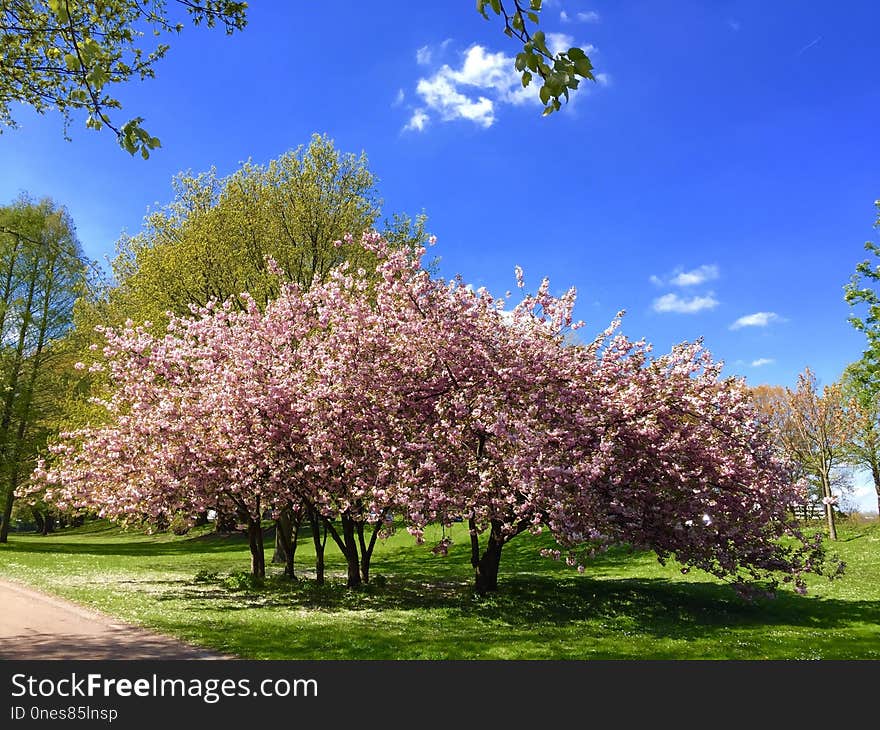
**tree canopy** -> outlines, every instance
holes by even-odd
[[[161,327],[167,319],[166,313],[189,315],[190,307],[232,299],[240,309],[244,305],[240,295],[245,291],[261,305],[278,294],[278,278],[269,265],[279,268],[286,279],[308,289],[314,281],[323,281],[333,267],[346,260],[351,266],[375,269],[373,256],[356,244],[336,245],[348,233],[359,234],[380,227],[381,205],[376,180],[363,153],[359,155],[337,151],[331,139],[315,134],[308,145],[299,146],[264,165],[249,162],[227,177],[220,178],[213,169],[202,174],[182,173],[174,179],[174,200],[147,216],[142,232],[121,239],[113,266],[118,285],[109,291],[109,321],[119,324],[130,318],[139,323],[149,320]],[[412,248],[424,242],[423,218],[412,221],[400,214],[385,224],[385,234],[395,245]]]

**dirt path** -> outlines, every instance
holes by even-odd
[[[150,632],[72,603],[11,582],[0,580],[0,659],[220,659],[229,658],[187,645],[175,639]]]

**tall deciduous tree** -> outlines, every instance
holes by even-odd
[[[808,368],[798,378],[796,389],[785,388],[765,389],[759,393],[759,403],[770,421],[772,430],[779,445],[791,461],[798,465],[803,475],[818,486],[824,506],[829,537],[833,540],[837,539],[834,505],[838,501],[832,490],[835,470],[844,464],[847,445],[850,439],[851,425],[847,412],[845,397],[839,384],[826,385],[820,390],[814,373]]]
[[[161,330],[169,313],[186,316],[192,307],[229,299],[241,308],[241,292],[246,292],[261,305],[278,294],[278,278],[266,266],[270,257],[287,279],[307,289],[314,281],[323,281],[334,266],[344,261],[373,270],[375,266],[368,253],[355,244],[335,245],[347,233],[359,234],[380,226],[381,205],[374,176],[363,153],[359,155],[338,151],[328,137],[314,134],[307,146],[300,146],[263,166],[249,162],[229,177],[219,178],[214,170],[197,175],[181,174],[174,180],[174,201],[147,217],[142,232],[119,241],[119,253],[112,265],[119,285],[110,292],[109,314],[119,325],[128,317],[139,323],[149,319]],[[412,222],[400,215],[387,225],[386,236],[400,245],[415,247],[425,238],[422,218]]]
[[[3,478],[2,523],[0,527],[0,543],[7,540],[15,493],[20,481],[28,476],[45,430],[38,427],[56,406],[51,389],[52,360],[64,350],[57,343],[70,328],[74,301],[82,293],[86,278],[87,268],[72,222],[66,211],[47,200],[36,203],[25,197],[0,210],[0,361],[3,391],[0,397],[0,472]]]

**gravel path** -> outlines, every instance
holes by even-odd
[[[0,580],[0,659],[21,659],[28,660],[51,659],[218,659],[229,658],[195,647],[187,645],[173,638],[153,633],[67,601],[11,582]]]

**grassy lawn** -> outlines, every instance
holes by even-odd
[[[355,593],[344,588],[343,565],[333,544],[327,546],[329,584],[319,589],[310,578],[314,560],[308,535],[297,551],[297,568],[306,580],[291,582],[280,577],[281,566],[273,566],[263,587],[253,587],[245,574],[250,558],[244,538],[195,533],[182,537],[133,533],[100,522],[47,537],[12,534],[8,545],[0,545],[0,574],[188,641],[245,658],[290,659],[792,659],[880,659],[880,523],[844,525],[834,550],[847,562],[847,572],[841,580],[812,579],[807,597],[783,589],[777,598],[750,604],[738,599],[731,588],[695,571],[683,576],[675,565],[660,566],[653,555],[618,549],[593,560],[584,575],[537,554],[542,539],[523,534],[504,549],[498,595],[482,599],[473,593],[466,529],[456,525],[449,554],[440,558],[429,551],[441,530],[429,531],[421,547],[403,530],[377,546],[372,571],[375,583]]]

